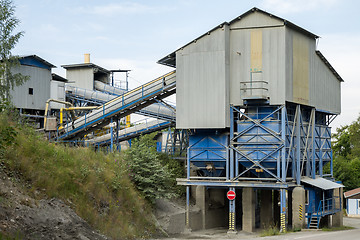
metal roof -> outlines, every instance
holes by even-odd
[[[287,20],[279,17],[267,12],[255,7],[254,7],[231,21],[220,24],[197,38],[181,47],[168,55],[159,60],[158,61],[157,63],[173,67],[176,67],[176,52],[181,49],[198,40],[204,36],[219,28],[221,28],[225,25],[230,25],[234,23],[235,22],[239,21],[244,17],[250,14],[255,12],[259,12],[267,15],[271,17],[276,18],[281,21],[283,21],[284,25],[313,38],[318,38],[320,37],[316,35],[299,26],[298,26]]]
[[[344,193],[344,197],[347,198],[351,198],[355,196],[360,194],[360,188],[358,188],[345,192]]]
[[[316,50],[316,53],[324,63],[334,75],[339,81],[344,82],[344,81],[341,77],[332,66],[323,55],[319,50]]]
[[[62,65],[60,66],[66,69],[77,68],[96,68],[102,72],[106,73],[110,73],[110,71],[95,64],[91,63],[83,63],[79,64],[74,64]]]
[[[50,74],[52,75],[52,80],[64,82],[68,82],[68,79],[62,77],[54,73]]]
[[[56,66],[50,63],[42,58],[38,56],[33,54],[34,55],[23,55],[17,56],[21,59],[28,58],[33,58],[50,67],[51,68],[56,68]]]
[[[329,190],[338,188],[343,187],[344,187],[344,185],[337,183],[334,182],[321,177],[318,177],[314,179],[307,177],[302,177],[301,182],[306,183],[313,186],[320,188],[324,190]]]

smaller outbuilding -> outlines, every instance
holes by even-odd
[[[346,198],[346,206],[347,215],[350,217],[360,217],[360,188],[356,188],[356,189],[351,190],[344,193],[344,197]]]

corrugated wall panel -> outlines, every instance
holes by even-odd
[[[46,69],[35,67],[21,65],[21,66],[13,70],[14,73],[20,73],[24,75],[30,76],[30,79],[20,86],[16,87],[11,91],[12,101],[14,105],[18,108],[30,109],[41,110],[45,110],[45,103],[50,97],[50,90],[51,72]],[[29,94],[29,88],[33,88],[33,95]]]
[[[285,66],[285,31],[284,27],[273,27],[275,28],[253,29],[245,29],[231,30],[230,36],[231,38],[230,47],[230,60],[231,64],[230,69],[230,103],[236,105],[243,105],[242,96],[240,94],[241,82],[247,82],[251,80],[251,71],[259,71],[255,77],[253,73],[253,80],[261,80],[269,82],[262,87],[268,88],[268,96],[269,94],[271,104],[285,104],[285,68],[282,66]],[[256,40],[256,38],[261,38],[261,40]]]
[[[283,22],[278,19],[270,17],[267,15],[262,14],[264,13],[255,12],[252,14],[248,15],[244,17],[239,21],[235,22],[231,25],[231,29],[238,28],[253,28],[260,27],[279,26],[284,26]]]
[[[73,82],[75,83],[70,83],[71,86],[92,90],[94,89],[94,76],[93,69],[91,68],[77,68],[75,69],[67,69],[66,74],[66,78],[70,81],[68,82]]]
[[[268,82],[268,92],[270,104],[275,105],[285,104],[285,53],[285,27],[279,27],[275,28],[267,28],[263,29],[263,80]]]
[[[341,110],[341,83],[333,74],[316,53],[314,51],[313,55],[314,61],[314,66],[311,70],[314,76],[311,80],[310,99],[310,104],[314,106],[319,110],[322,110],[334,113],[340,114]]]
[[[65,101],[65,87],[64,89],[65,84],[64,82],[56,81],[51,80],[51,85],[50,98],[53,99],[59,100],[61,101]],[[66,106],[63,104],[61,104],[53,102],[50,105],[52,109],[58,109],[63,108]]]
[[[293,102],[302,104],[309,105],[309,88],[310,70],[309,72],[310,64],[310,59],[309,55],[312,55],[308,52],[311,50],[308,37],[296,32],[293,32],[293,63],[292,70],[293,68],[293,73],[292,77],[293,81]]]
[[[243,104],[242,99],[240,94],[241,82],[250,80],[250,74],[251,64],[250,60],[251,50],[250,46],[251,42],[250,37],[250,30],[246,29],[241,30],[230,30],[230,52],[229,57],[230,55],[230,104],[238,106]]]
[[[184,48],[176,53],[177,65],[177,94],[176,98],[177,104],[177,109],[176,113],[177,121],[177,128],[225,128],[228,124],[228,116],[227,111],[229,98],[226,76],[225,55],[225,45],[226,39],[225,34],[226,30],[218,29]]]

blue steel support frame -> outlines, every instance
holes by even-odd
[[[231,106],[231,112],[235,111],[242,117],[247,119],[251,124],[250,126],[238,133],[234,137],[234,127],[230,126],[230,148],[235,152],[236,156],[235,165],[236,177],[230,179],[234,180],[238,180],[243,175],[256,167],[260,169],[268,174],[273,178],[279,181],[282,181],[282,179],[276,172],[275,174],[262,165],[262,162],[268,158],[274,158],[273,156],[279,153],[284,147],[284,138],[282,138],[281,133],[277,133],[261,124],[271,116],[279,112],[285,106],[278,106],[275,110],[268,114],[264,117],[260,119],[254,119],[249,116],[235,107]],[[236,147],[241,143],[236,142],[238,138],[251,131],[256,127],[260,129],[265,132],[272,137],[277,140],[277,143],[269,142],[264,138],[264,144],[271,144],[272,147],[277,146],[273,150],[267,153],[264,153],[264,156],[258,161],[249,156],[253,151],[249,153],[244,153]],[[239,165],[237,156],[247,159],[252,165],[240,173],[238,171]],[[253,145],[251,141],[254,137],[247,142],[241,142],[242,146]],[[230,168],[234,165],[230,162]],[[234,121],[232,118],[232,125]]]

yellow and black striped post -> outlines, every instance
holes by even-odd
[[[235,231],[235,213],[231,212],[229,212],[229,231]]]
[[[299,205],[299,220],[302,221],[303,219],[303,206],[301,205]]]
[[[285,232],[286,230],[286,214],[285,213],[281,213],[281,230],[280,228],[281,232]]]

